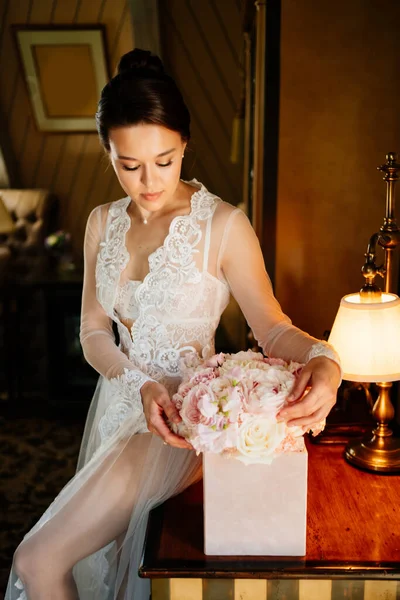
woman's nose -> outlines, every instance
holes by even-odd
[[[149,192],[155,191],[151,188],[153,187],[154,179],[154,175],[150,167],[148,167],[144,166],[142,170],[142,177],[141,179],[143,184]]]

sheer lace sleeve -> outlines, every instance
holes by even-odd
[[[340,366],[340,359],[332,346],[311,336],[294,326],[288,316],[284,314],[273,293],[271,282],[266,271],[262,254],[258,239],[247,217],[240,209],[232,211],[227,221],[219,252],[217,271],[220,277],[225,278],[260,346],[268,356],[305,363],[317,356],[325,356],[336,362]]]
[[[112,322],[98,301],[96,295],[96,283],[95,272],[98,249],[101,241],[101,232],[105,225],[106,206],[94,208],[87,221],[84,244],[84,276],[81,318],[80,339],[85,358],[91,366],[107,379],[117,378],[123,383],[129,384],[130,389],[133,385],[139,390],[143,384],[151,379],[136,367],[116,345],[112,327]]]

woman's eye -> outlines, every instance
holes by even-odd
[[[139,169],[139,166],[133,167],[129,167],[125,165],[122,166],[123,170],[131,172]],[[161,164],[162,163],[157,163],[157,166],[162,167],[167,167],[171,165],[173,161],[171,159],[169,162]]]

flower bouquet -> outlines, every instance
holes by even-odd
[[[219,354],[206,361],[201,361],[197,354],[189,354],[184,357],[182,367],[184,378],[177,392],[172,398],[182,418],[182,422],[174,430],[188,440],[197,452],[210,452],[237,459],[246,464],[270,464],[278,454],[293,451],[300,452],[304,450],[303,427],[289,427],[283,422],[278,422],[276,416],[279,410],[285,405],[287,397],[292,390],[303,365],[295,362],[288,363],[280,359],[266,358],[260,353],[248,351],[235,354]],[[316,435],[323,429],[325,422],[319,422],[308,428]]]
[[[261,353],[249,351],[235,354],[219,354],[206,361],[201,361],[197,354],[188,354],[182,360],[183,381],[172,399],[183,420],[173,429],[191,443],[198,454],[203,452],[205,555],[284,555],[301,556],[305,555],[307,478],[307,455],[301,427],[290,427],[276,419],[277,412],[284,406],[302,368],[302,364],[264,357]],[[310,427],[315,435],[325,427],[323,421]]]

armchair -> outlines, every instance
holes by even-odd
[[[43,254],[43,245],[45,236],[49,233],[50,223],[55,205],[55,198],[49,191],[38,189],[19,190],[15,189],[0,189],[0,273],[4,271],[8,264],[12,263],[19,268],[24,267],[28,269],[37,264]]]

